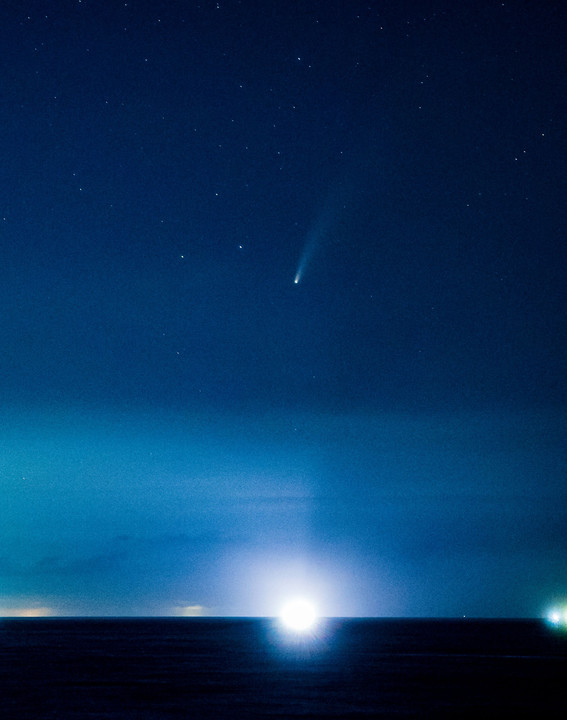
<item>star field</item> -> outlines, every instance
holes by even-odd
[[[0,114],[4,140],[0,216],[2,322],[0,368],[3,494],[0,613],[41,608],[64,614],[168,614],[189,606],[220,614],[268,614],[279,603],[274,586],[311,582],[323,614],[536,616],[549,597],[565,593],[565,523],[566,283],[564,8],[560,2],[539,6],[484,0],[469,8],[446,3],[310,2],[300,3],[25,0],[2,10],[3,81]]]

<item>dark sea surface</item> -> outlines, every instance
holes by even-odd
[[[312,637],[287,635],[275,620],[267,619],[7,619],[0,621],[0,717],[25,720],[93,718],[108,719],[219,718],[394,718],[398,717],[567,718],[567,637],[537,621],[327,620]]]

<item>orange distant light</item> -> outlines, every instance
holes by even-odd
[[[31,606],[33,607],[9,608],[0,608],[0,616],[7,617],[46,617],[54,615],[53,609],[46,606]]]

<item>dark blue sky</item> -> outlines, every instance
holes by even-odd
[[[0,436],[0,612],[274,614],[289,593],[310,595],[324,614],[536,616],[567,592],[566,375],[566,63],[567,14],[562,3],[478,2],[147,2],[23,0],[0,9],[2,159],[0,210],[1,273]]]

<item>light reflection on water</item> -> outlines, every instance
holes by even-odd
[[[553,631],[540,621],[450,621],[322,619],[307,633],[286,632],[278,619],[171,618],[147,620],[86,620],[24,619],[2,620],[0,636],[0,677],[2,681],[3,718],[30,717],[40,720],[56,717],[152,720],[179,717],[219,718],[280,717],[344,718],[349,717],[437,717],[440,708],[451,716],[481,716],[489,706],[493,717],[525,716],[548,717],[566,708],[562,690],[566,667],[567,636]]]

